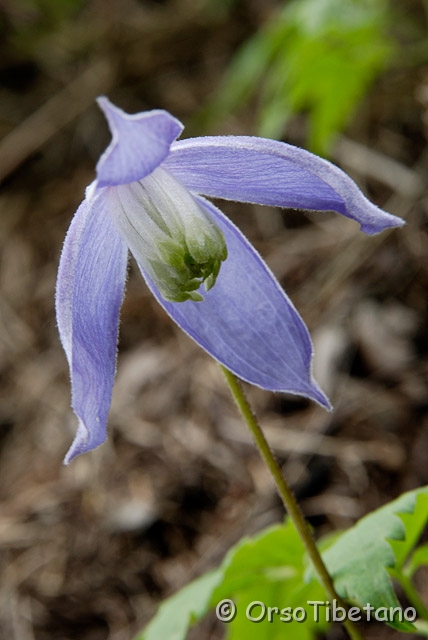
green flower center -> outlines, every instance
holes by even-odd
[[[223,234],[204,208],[200,205],[183,185],[164,169],[157,168],[154,172],[139,182],[115,188],[118,199],[118,206],[115,212],[115,220],[119,231],[127,242],[138,263],[147,273],[159,290],[164,299],[175,302],[182,302],[187,300],[200,301],[204,299],[200,289],[203,284],[206,292],[214,286],[223,261],[227,259],[227,247]]]

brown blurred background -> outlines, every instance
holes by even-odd
[[[186,124],[185,135],[211,133],[253,134],[251,108],[203,130],[197,115],[215,91],[237,48],[261,26],[278,4],[274,1],[142,0],[88,0],[51,3],[4,0],[0,4],[0,176],[3,181],[0,202],[0,638],[22,640],[129,640],[152,616],[160,600],[218,562],[234,541],[284,517],[272,484],[229,397],[217,365],[174,326],[152,298],[132,263],[122,315],[118,371],[106,445],[64,467],[61,462],[77,428],[71,409],[67,364],[58,339],[54,314],[54,286],[61,245],[72,216],[94,174],[94,164],[110,137],[94,99],[102,93],[128,112],[165,107]],[[377,80],[333,150],[332,159],[346,169],[377,204],[407,219],[407,227],[370,238],[360,233],[356,224],[336,216],[220,203],[262,253],[305,319],[315,339],[317,378],[336,406],[330,415],[307,401],[246,387],[270,441],[317,535],[352,524],[357,518],[408,489],[428,483],[427,168],[428,59],[423,58],[411,68],[391,68]],[[306,115],[300,114],[288,125],[285,140],[304,145]],[[194,639],[223,638],[223,628],[210,616],[193,635]],[[426,21],[422,0],[407,3],[414,22]],[[400,637],[391,630],[375,627],[366,637]],[[419,578],[422,597],[428,602],[426,573]]]

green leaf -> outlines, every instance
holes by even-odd
[[[273,640],[283,638],[286,632],[288,640],[315,640],[315,635],[327,628],[324,612],[320,606],[318,622],[314,618],[314,606],[308,605],[308,601],[325,601],[325,592],[314,577],[305,583],[304,574],[306,567],[304,548],[291,522],[284,525],[277,525],[269,528],[253,538],[240,541],[226,556],[220,568],[196,580],[163,603],[149,625],[135,640],[185,640],[190,627],[224,599],[232,599],[237,607],[236,617],[227,626],[228,640]],[[253,622],[246,617],[247,607],[253,602],[262,602],[266,608],[264,618],[259,622]],[[306,618],[305,623],[293,621],[285,622],[281,620],[281,610],[289,607],[294,610],[300,606],[305,610],[299,613]],[[253,614],[256,618],[261,611],[259,605],[253,605]]]
[[[214,599],[225,597],[229,594],[246,587],[254,582],[264,578],[276,580],[289,577],[296,574],[301,563],[303,548],[302,544],[290,522],[283,525],[276,525],[265,530],[253,538],[245,538],[230,550],[222,564],[224,571],[223,580],[214,593]]]
[[[424,544],[417,548],[411,556],[409,561],[404,570],[406,575],[411,578],[418,569],[422,566],[428,566],[428,544]]]
[[[273,526],[254,537],[240,541],[226,556],[220,568],[198,579],[164,602],[147,628],[135,640],[185,640],[190,627],[226,598],[232,600],[236,606],[236,617],[227,625],[227,640],[281,640],[286,636],[288,640],[312,640],[328,627],[323,606],[318,606],[319,620],[314,619],[315,607],[307,601],[326,602],[326,594],[307,566],[308,561],[301,541],[291,521],[283,525]],[[393,502],[368,515],[343,534],[330,536],[319,545],[338,592],[344,598],[362,607],[369,603],[374,609],[400,607],[393,589],[390,573],[400,570],[424,527],[428,518],[428,486],[405,494]],[[403,618],[403,622],[396,621],[390,624],[399,630],[411,632],[416,628]],[[428,555],[427,548],[422,547],[418,557],[415,553],[410,562],[425,562]],[[300,610],[305,619],[304,623],[292,619],[290,611]],[[261,618],[259,622],[251,621],[248,614]]]
[[[237,606],[238,614],[228,628],[227,640],[281,640],[285,637],[289,640],[314,640],[316,636],[329,626],[325,621],[325,608],[319,607],[320,611],[319,622],[314,621],[314,607],[307,602],[325,602],[325,593],[319,584],[315,581],[311,581],[308,585],[304,585],[301,574],[294,577],[284,581],[255,583],[235,596],[234,600]],[[251,615],[257,620],[262,616],[261,621],[255,622],[248,619],[247,615]],[[293,615],[298,617],[293,621]]]
[[[364,517],[353,527],[342,535],[323,555],[327,567],[333,578],[336,590],[342,597],[355,603],[362,607],[369,603],[376,609],[383,607],[400,607],[399,603],[394,592],[389,570],[401,566],[415,542],[428,518],[428,486],[404,494],[394,501]],[[403,619],[403,622],[396,621],[390,625],[404,631],[414,631],[414,626]]]
[[[220,568],[197,579],[168,599],[160,606],[157,613],[145,630],[134,639],[137,640],[185,640],[188,631],[195,621],[199,620],[207,613],[212,592],[221,580],[223,573]]]
[[[392,540],[391,545],[393,549],[396,560],[395,568],[398,572],[402,569],[405,562],[411,551],[415,546],[428,521],[428,488],[426,491],[422,490],[415,494],[415,502],[413,512],[401,511],[398,514],[403,523],[405,530],[405,540]]]
[[[228,626],[227,640],[280,640],[285,636],[290,640],[312,640],[328,626],[321,608],[318,622],[314,618],[314,606],[308,605],[308,601],[325,601],[325,592],[316,579],[312,578],[305,584],[304,575],[306,567],[306,559],[303,545],[292,523],[288,520],[285,525],[276,526],[271,528],[252,539],[244,541],[228,555],[225,561],[226,568],[222,582],[213,593],[212,603],[213,607],[224,598],[230,598],[235,602],[237,609],[236,617]],[[298,615],[303,616],[304,620],[298,621],[294,620],[291,612],[301,608]],[[258,623],[250,620],[248,615],[258,618],[264,614]]]

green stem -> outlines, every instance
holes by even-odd
[[[410,603],[415,609],[420,617],[427,621],[428,621],[428,609],[427,609],[415,588],[410,578],[402,574],[403,573],[394,572],[393,575],[395,579],[399,582],[405,592],[406,596]]]
[[[348,608],[336,592],[331,578],[317,548],[309,527],[291,490],[283,476],[280,468],[271,450],[245,395],[240,383],[233,373],[220,365],[237,406],[252,435],[262,457],[274,479],[277,489],[285,507],[304,545],[322,585],[331,601],[336,600],[339,605]],[[352,621],[347,618],[343,623],[349,635],[352,640],[363,640],[362,636]]]
[[[425,620],[421,620],[419,619],[413,622],[413,623],[416,628],[416,633],[420,635],[427,636],[428,638],[428,624]]]

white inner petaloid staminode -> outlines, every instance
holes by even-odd
[[[118,205],[114,207],[114,218],[119,232],[125,240],[137,261],[148,274],[166,300],[181,302],[187,300],[200,301],[204,298],[198,290],[203,282],[207,291],[214,285],[223,260],[227,258],[227,248],[222,232],[184,186],[167,171],[159,167],[141,181],[113,188]]]

